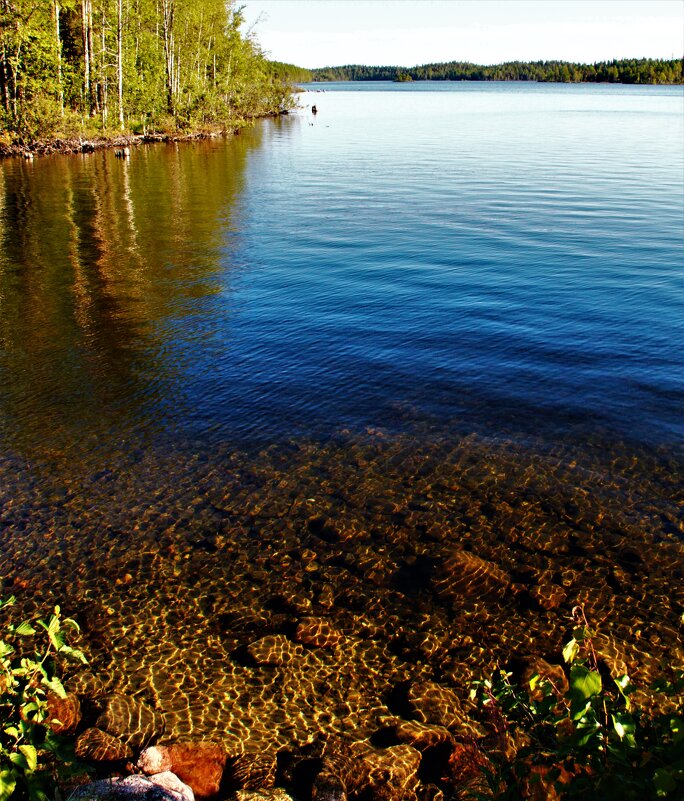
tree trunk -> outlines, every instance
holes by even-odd
[[[118,0],[117,9],[117,76],[118,98],[118,116],[119,126],[123,131],[124,127],[123,87],[123,9],[122,4],[123,0]]]
[[[62,72],[62,45],[60,31],[60,5],[59,0],[54,0],[54,10],[55,30],[56,42],[57,64],[58,91],[60,106],[60,110],[61,116],[64,116],[64,96]]]
[[[174,24],[175,0],[162,0],[162,30],[163,38],[166,73],[167,107],[169,114],[175,116],[174,88],[174,34],[173,30]]]

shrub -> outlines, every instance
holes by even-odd
[[[6,801],[11,797],[28,798],[32,801],[45,801],[57,778],[65,778],[81,770],[75,759],[68,739],[53,733],[48,726],[49,720],[48,697],[51,692],[64,699],[66,694],[58,673],[60,666],[66,659],[86,663],[85,654],[67,644],[66,634],[69,629],[79,631],[75,621],[61,616],[60,609],[57,605],[48,620],[24,621],[17,624],[7,621],[0,628],[0,801]],[[0,616],[15,603],[15,597],[0,601]]]
[[[593,635],[581,606],[573,610],[574,633],[562,652],[568,667],[569,690],[564,693],[549,679],[534,675],[528,688],[514,686],[510,680],[512,674],[498,670],[489,681],[474,682],[473,695],[487,714],[499,739],[500,746],[492,756],[492,767],[485,772],[492,798],[511,800],[529,797],[542,781],[547,782],[545,792],[564,798],[600,798],[604,801],[625,801],[684,797],[684,718],[681,713],[651,712],[637,708],[630,697],[636,689],[627,675],[610,677],[605,681],[600,671],[592,640]],[[673,696],[684,691],[683,673],[670,680],[661,680],[650,686],[652,692]],[[513,740],[519,744],[515,756],[507,758],[505,745]]]

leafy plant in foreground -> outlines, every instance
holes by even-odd
[[[681,714],[649,713],[636,707],[631,697],[636,689],[627,675],[604,677],[600,671],[592,639],[594,635],[588,624],[582,607],[574,607],[572,637],[563,650],[563,657],[568,666],[568,689],[563,691],[552,678],[534,675],[528,688],[515,687],[510,680],[511,674],[500,670],[489,681],[474,682],[473,694],[488,714],[502,746],[493,758],[491,769],[485,771],[492,797],[507,801],[531,796],[541,781],[563,798],[600,798],[604,801],[616,801],[681,798],[684,793],[684,718]],[[652,691],[672,696],[684,690],[684,673],[672,681],[660,680],[650,687]],[[505,743],[517,744],[514,757],[506,758]]]
[[[27,797],[33,801],[45,801],[56,777],[72,775],[77,766],[67,739],[52,732],[48,726],[50,719],[48,699],[51,692],[62,699],[66,694],[58,674],[59,663],[65,659],[86,663],[84,653],[67,644],[66,635],[68,629],[79,630],[76,622],[68,618],[63,618],[57,605],[48,620],[24,621],[17,624],[7,621],[0,628],[0,801],[6,801],[11,797]],[[0,600],[0,615],[15,603],[15,598],[11,597],[5,601]]]

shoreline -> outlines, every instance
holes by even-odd
[[[109,136],[83,137],[52,137],[36,140],[28,144],[12,144],[0,143],[0,160],[10,158],[22,157],[29,160],[36,156],[59,155],[69,155],[91,153],[101,149],[135,147],[145,144],[197,141],[238,135],[245,126],[253,123],[257,120],[287,115],[289,110],[282,110],[257,117],[236,120],[230,127],[210,128],[183,133],[178,132],[135,134],[130,133]]]

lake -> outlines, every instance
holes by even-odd
[[[681,87],[489,83],[309,84],[297,113],[265,120],[231,138],[138,147],[122,162],[111,152],[0,163],[0,594],[14,593],[28,610],[57,601],[80,622],[91,665],[73,684],[98,707],[115,691],[153,706],[164,719],[161,741],[207,737],[267,757],[326,735],[356,742],[398,725],[410,704],[415,717],[428,683],[467,698],[469,681],[501,665],[542,657],[559,663],[573,605],[581,603],[599,632],[598,650],[607,667],[649,679],[665,666],[682,665],[684,448],[684,94]]]

